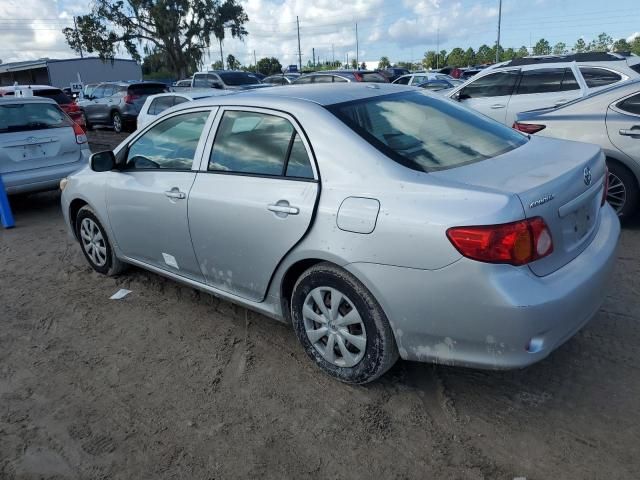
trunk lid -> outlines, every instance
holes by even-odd
[[[497,157],[461,167],[434,173],[434,175],[445,179],[516,195],[523,205],[523,213],[525,218],[542,217],[548,226],[552,236],[554,249],[551,255],[529,264],[529,268],[538,276],[548,275],[573,260],[589,245],[598,228],[605,169],[604,157],[600,148],[594,145],[533,136],[527,144]]]

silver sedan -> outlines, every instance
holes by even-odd
[[[619,234],[619,220],[605,200],[605,160],[598,146],[526,136],[444,99],[416,89],[394,85],[331,84],[267,89],[236,96],[215,97],[175,106],[110,152],[93,154],[90,167],[63,182],[62,209],[70,232],[77,238],[89,264],[101,274],[116,275],[131,263],[291,324],[308,356],[325,372],[347,383],[366,383],[382,375],[398,358],[488,368],[516,368],[539,361],[580,329],[598,310],[613,266]]]
[[[559,107],[519,113],[514,127],[524,132],[536,135],[582,141],[597,144],[604,150],[609,171],[608,201],[623,220],[633,215],[637,210],[640,199],[640,190],[638,186],[640,182],[640,80],[635,80],[603,90]]]

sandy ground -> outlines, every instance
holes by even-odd
[[[14,199],[17,229],[0,231],[0,479],[135,479],[336,478],[557,479],[636,479],[640,470],[640,381],[639,222],[624,230],[616,273],[600,313],[582,332],[538,365],[520,371],[491,372],[400,362],[378,382],[364,387],[345,386],[327,377],[309,362],[289,327],[136,268],[115,279],[98,275],[87,266],[78,246],[65,232],[56,192]],[[109,131],[91,135],[95,145],[108,146]],[[120,302],[108,298],[121,287],[134,291]]]

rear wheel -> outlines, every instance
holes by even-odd
[[[112,113],[112,125],[115,133],[121,133],[123,130],[123,121],[122,117],[118,111]]]
[[[607,200],[617,213],[621,220],[625,220],[633,215],[637,208],[639,196],[638,185],[635,177],[627,168],[616,162],[610,161],[607,164],[609,171],[609,186]]]
[[[80,241],[81,247],[86,259],[93,269],[99,273],[110,276],[114,276],[120,273],[125,269],[126,265],[116,257],[104,228],[93,211],[89,206],[84,206],[78,212],[76,219],[76,229],[77,237]]]
[[[388,321],[381,307],[369,291],[353,275],[331,264],[321,263],[304,272],[294,287],[291,302],[291,314],[297,336],[309,357],[326,373],[346,383],[361,384],[371,382],[386,372],[396,361],[398,357],[397,347]]]

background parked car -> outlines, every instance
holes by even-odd
[[[58,188],[60,180],[77,170],[87,165],[90,153],[85,132],[77,123],[73,122],[53,99],[36,97],[24,98],[12,96],[5,96],[0,99],[0,172],[8,194],[27,193],[48,190]]]
[[[86,124],[81,111],[76,102],[59,88],[46,85],[20,85],[14,86],[0,87],[0,96],[14,96],[17,89],[28,89],[37,97],[49,98],[55,101],[60,107],[72,120],[78,124],[86,131]]]
[[[482,71],[481,69],[469,68],[465,69],[463,69],[459,78],[459,79],[464,81],[468,80],[476,75]]]
[[[621,218],[625,219],[637,212],[640,194],[639,186],[640,182],[640,80],[635,80],[629,83],[608,88],[560,107],[522,113],[518,114],[514,128],[529,134],[581,141],[600,145],[605,153],[609,170],[609,187],[608,200]]]
[[[295,85],[312,83],[316,84],[321,83],[334,83],[357,82],[382,83],[388,83],[388,79],[378,72],[361,70],[336,70],[334,71],[328,71],[316,72],[309,74],[304,74],[293,82]]]
[[[138,129],[153,121],[156,117],[167,109],[185,102],[213,96],[230,94],[236,92],[228,90],[208,90],[199,92],[187,92],[183,93],[175,92],[157,94],[148,96],[140,110],[137,119],[137,127]]]
[[[135,126],[140,109],[149,95],[167,92],[168,88],[164,83],[156,82],[106,82],[98,85],[89,96],[79,101],[78,105],[81,110],[87,129],[91,129],[96,125],[105,125],[113,127],[114,131],[118,133]]]
[[[179,80],[173,83],[175,84],[171,85],[174,87],[190,87],[191,85],[192,80],[190,79],[182,79],[184,80]]]
[[[398,78],[411,72],[408,69],[395,67],[384,69],[379,71],[382,75],[386,77],[389,82],[392,82]]]
[[[424,83],[430,80],[446,80],[450,81],[454,79],[448,75],[436,72],[416,72],[408,75],[404,75],[398,78],[392,83],[402,85],[416,86],[420,84]]]
[[[514,122],[517,113],[534,109],[554,107],[587,95],[600,88],[625,81],[631,78],[640,78],[640,57],[624,57],[616,54],[591,53],[560,56],[528,57],[501,63],[487,68],[463,85],[448,93],[449,97],[459,101],[467,106],[510,126]]]
[[[198,72],[193,75],[189,85],[183,86],[177,84],[174,88],[175,91],[185,91],[199,89],[211,89],[209,88],[237,90],[250,89],[264,87],[269,85],[263,85],[259,78],[253,73],[241,71],[221,70],[216,71]]]
[[[453,79],[449,80],[441,79],[435,79],[433,80],[429,80],[425,82],[418,84],[414,85],[414,86],[428,90],[442,92],[443,90],[447,90],[452,89],[462,84],[463,82],[459,80]]]
[[[301,75],[294,73],[288,73],[284,74],[277,74],[266,77],[261,81],[265,84],[278,85],[288,85],[294,82]]]

